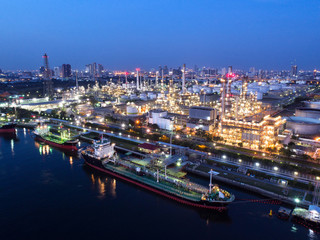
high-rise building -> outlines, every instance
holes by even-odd
[[[164,75],[168,75],[169,71],[167,66],[165,65],[163,69]]]
[[[85,67],[85,71],[86,73],[90,73],[91,71],[91,64],[87,64]]]
[[[291,70],[291,75],[293,76],[297,76],[298,72],[297,65],[292,65]]]
[[[102,76],[102,75],[104,68],[102,64],[98,64],[98,75],[101,76]]]
[[[226,68],[222,68],[221,71],[221,75],[226,75],[227,71],[227,69]]]
[[[52,97],[53,93],[53,84],[51,79],[52,73],[51,69],[49,67],[48,57],[46,53],[43,57],[44,61],[44,62],[43,83],[44,87],[43,91],[44,96],[51,97]]]
[[[62,73],[62,77],[65,78],[71,77],[71,65],[69,64],[62,64],[61,73]]]
[[[91,75],[95,77],[97,72],[97,65],[94,61],[94,63],[92,63],[91,71]]]
[[[60,67],[54,67],[54,75],[56,78],[61,77]]]

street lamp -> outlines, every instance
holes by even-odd
[[[278,167],[275,166],[273,169],[276,171],[278,171]]]
[[[258,168],[260,165],[260,163],[255,163],[255,164]]]

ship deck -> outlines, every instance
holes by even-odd
[[[64,142],[68,141],[72,139],[61,139],[61,137],[56,135],[50,134],[51,135],[47,134],[43,136],[40,136],[46,140],[50,141],[60,144],[66,143]]]
[[[179,197],[187,199],[194,202],[200,202],[202,197],[202,193],[206,192],[208,190],[202,186],[196,184],[192,184],[193,189],[198,187],[198,192],[183,187],[183,182],[181,182],[181,186],[169,182],[161,179],[157,182],[155,177],[151,175],[150,176],[146,175],[142,176],[138,175],[133,172],[122,166],[116,166],[110,163],[104,163],[104,167],[109,170],[120,174],[125,176],[138,182],[148,185],[152,187],[163,191],[168,192]],[[219,200],[213,202],[217,203],[227,203],[233,201],[233,196],[229,199],[225,200]],[[190,187],[191,189],[191,182]]]
[[[120,166],[110,166],[110,164],[104,164],[104,166],[108,169],[112,171],[115,171],[130,178],[148,185],[161,190],[172,193],[177,196],[186,198],[192,201],[200,201],[202,195],[199,193],[194,192],[190,191],[191,192],[187,192],[182,188],[180,189],[175,186],[171,185],[167,182],[163,181],[156,182],[152,177],[144,176],[139,176],[129,171],[125,168]]]

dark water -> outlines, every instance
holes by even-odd
[[[190,208],[111,177],[97,172],[84,165],[83,160],[47,146],[40,145],[35,142],[28,130],[19,129],[16,136],[0,135],[0,239],[126,239],[272,239],[320,239],[318,235],[299,225],[267,216],[271,208],[275,213],[280,206],[255,203],[238,203],[230,205],[228,214],[210,213]],[[259,197],[224,185],[224,188],[234,193],[238,199],[258,199]],[[206,179],[197,179],[201,183],[208,184]]]

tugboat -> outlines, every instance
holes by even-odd
[[[0,133],[14,133],[15,131],[16,124],[14,123],[4,123],[6,124],[0,123]]]
[[[210,182],[209,189],[201,185],[189,181],[185,179],[167,175],[165,169],[164,174],[162,170],[151,165],[142,166],[132,162],[133,161],[120,159],[114,149],[115,145],[108,140],[102,137],[100,141],[94,141],[93,145],[81,151],[81,154],[87,165],[98,170],[109,174],[113,176],[136,185],[143,188],[176,201],[190,206],[212,210],[223,211],[227,210],[227,205],[235,200],[235,196],[224,190],[220,189],[217,185],[213,185],[210,177]]]
[[[77,147],[78,139],[74,139],[74,140],[70,138],[70,134],[67,133],[67,131],[62,131],[60,136],[54,134],[50,132],[50,127],[46,125],[42,126],[40,126],[34,131],[35,139],[42,142],[46,143],[52,146],[64,149],[73,151],[77,151]]]
[[[287,208],[281,207],[280,207],[278,211],[278,215],[277,215],[279,219],[286,220],[288,220],[290,216],[292,210]]]

